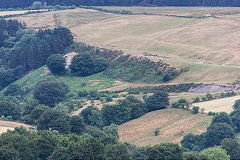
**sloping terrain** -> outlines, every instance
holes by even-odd
[[[210,101],[195,103],[192,104],[192,106],[197,106],[201,108],[204,108],[204,112],[208,113],[208,112],[212,111],[210,112],[222,112],[231,113],[233,111],[233,107],[232,106],[234,105],[235,101],[240,99],[240,98],[239,94],[238,96],[223,98]]]
[[[33,128],[33,126],[24,124],[22,123],[13,122],[9,121],[4,121],[0,120],[0,134],[1,134],[7,131],[8,130],[14,130],[15,127],[22,127],[20,126],[27,128]]]
[[[240,32],[238,28],[240,27],[240,21],[239,8],[188,8],[186,11],[185,8],[174,8],[168,7],[150,8],[128,7],[127,10],[133,10],[134,15],[124,15],[101,12],[90,9],[78,9],[59,11],[21,16],[16,19],[26,22],[28,27],[33,28],[50,28],[60,26],[69,27],[74,34],[76,41],[82,41],[92,45],[113,49],[123,50],[124,52],[139,56],[146,56],[151,59],[157,60],[161,59],[170,64],[190,70],[172,81],[176,83],[188,82],[225,84],[237,81],[240,74],[239,63],[240,59],[239,52],[240,52],[239,43]],[[197,18],[193,16],[202,16],[205,18]],[[152,15],[143,15],[142,13],[154,14]],[[173,16],[164,16],[167,14],[173,14]],[[111,9],[120,9],[115,7]]]
[[[148,113],[141,117],[137,119],[130,121],[119,126],[119,131],[120,141],[124,142],[128,142],[135,145],[139,146],[143,146],[152,145],[156,144],[169,142],[178,143],[182,140],[183,136],[184,136],[190,133],[195,134],[200,134],[205,132],[210,123],[212,118],[211,116],[207,116],[203,114],[197,114],[195,115],[187,111],[179,109],[164,109],[166,110],[161,110]],[[158,127],[160,131],[158,136],[154,136],[154,132]]]

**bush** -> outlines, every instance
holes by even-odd
[[[65,58],[61,55],[59,54],[55,54],[53,55],[52,55],[48,58],[46,63],[50,71],[54,74],[59,75],[63,75],[66,71],[66,62]]]
[[[85,90],[81,91],[79,91],[78,94],[79,97],[87,97],[88,96],[88,92]]]
[[[69,90],[69,88],[62,82],[51,81],[49,82],[42,82],[36,85],[33,92],[34,98],[38,100],[40,104],[43,104],[54,108],[55,104],[60,102],[64,99],[67,94]]]
[[[195,97],[193,101],[195,103],[200,102],[200,98],[199,97]]]
[[[234,106],[233,104],[233,109],[236,110],[240,109],[240,100],[236,100]]]
[[[113,100],[111,96],[107,96],[106,101],[107,102],[112,102]]]
[[[154,132],[154,135],[157,136],[159,135],[160,129],[158,128],[156,128]]]
[[[87,53],[81,53],[83,54],[76,55],[73,59],[71,65],[70,64],[71,73],[76,76],[87,76],[95,74],[103,71],[107,69],[109,65],[109,64],[108,60],[100,58],[94,58]]]
[[[197,114],[199,111],[199,107],[195,106],[193,106],[192,111],[193,114]]]

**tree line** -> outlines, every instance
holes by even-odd
[[[63,0],[37,0],[48,5],[55,5],[70,6],[74,5],[78,6],[82,5],[89,6],[137,6],[141,5],[150,6],[240,6],[240,4],[238,0],[123,0],[72,0],[67,0],[69,1]],[[1,0],[0,3],[0,8],[26,8],[32,5],[35,0]]]
[[[16,20],[6,20],[2,19],[0,22],[0,84],[0,90],[11,83],[18,79],[23,75],[29,71],[36,69],[46,64],[46,61],[48,57],[54,54],[63,54],[66,47],[67,47],[73,43],[73,36],[70,30],[66,28],[61,27],[53,29],[49,29],[36,31],[26,29],[24,24]]]

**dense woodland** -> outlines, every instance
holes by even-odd
[[[105,6],[137,6],[141,5],[146,6],[240,6],[240,4],[239,0],[123,0],[73,0],[67,0],[69,1],[63,0],[37,0],[39,1],[47,4],[48,5],[61,5],[66,6],[77,5],[75,6],[83,5],[87,5],[98,6],[96,5]],[[0,3],[0,8],[25,8],[31,6],[34,1],[37,1],[35,0],[1,0]]]

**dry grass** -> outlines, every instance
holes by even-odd
[[[237,14],[240,10],[239,8],[211,8],[191,7],[187,8],[183,7],[157,7],[151,8],[143,7],[141,8],[137,7],[129,8],[125,10],[131,10],[136,13],[141,12],[159,13],[192,16],[190,15],[205,16],[209,14],[218,16],[220,18],[207,18],[203,19],[148,15],[120,15],[100,12],[93,10],[78,9],[59,11],[29,15],[18,17],[19,20],[26,22],[28,27],[33,28],[51,28],[57,25],[54,19],[54,15],[58,15],[61,25],[65,27],[69,27],[75,36],[75,40],[102,47],[122,50],[126,53],[130,53],[141,57],[145,51],[159,56],[157,57],[148,57],[154,60],[163,60],[173,65],[180,67],[189,67],[189,72],[180,76],[172,82],[179,83],[185,82],[212,83],[224,84],[236,81],[240,75],[240,71],[238,63],[240,60],[239,51],[239,42],[240,32],[238,28],[240,27],[240,15]]]
[[[32,128],[33,126],[28,125],[21,123],[14,122],[8,121],[4,121],[0,120],[0,134],[1,134],[8,131],[9,130],[14,130],[15,127],[20,127],[21,126],[27,128]]]
[[[148,113],[145,115],[139,118],[123,124],[119,126],[119,134],[121,142],[128,142],[135,145],[140,146],[154,145],[157,144],[169,142],[178,143],[182,140],[183,136],[189,133],[196,134],[200,134],[205,131],[209,125],[211,121],[212,117],[201,114],[194,115],[187,111],[179,109],[164,109],[166,110],[161,110]],[[159,128],[160,130],[159,136],[154,136],[154,132],[156,128]]]
[[[43,10],[23,10],[21,11],[0,11],[0,16],[14,15],[18,14],[22,14],[33,11],[45,11]]]
[[[226,98],[218,99],[210,101],[203,102],[197,103],[192,104],[192,106],[197,106],[201,108],[204,108],[204,112],[208,113],[209,111],[214,112],[224,112],[229,113],[233,111],[232,105],[233,106],[236,100],[240,99],[240,96],[233,96],[235,97],[230,97]]]

